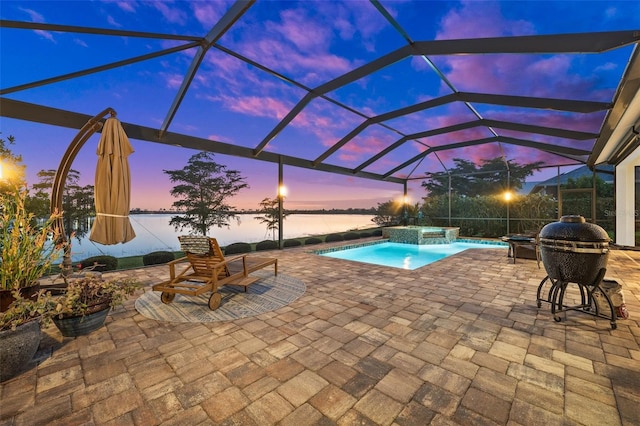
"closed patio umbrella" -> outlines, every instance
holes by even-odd
[[[91,229],[90,240],[101,244],[108,245],[127,242],[136,237],[128,217],[130,206],[130,173],[128,161],[128,156],[132,153],[133,149],[119,120],[113,116],[105,120],[97,151],[98,157],[95,178],[95,198],[96,218]]]

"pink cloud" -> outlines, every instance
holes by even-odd
[[[361,155],[365,154],[374,155],[389,146],[394,140],[388,135],[376,134],[374,135],[370,135],[366,137],[362,137],[356,138],[345,145],[340,151],[341,153],[345,153]]]
[[[87,43],[82,40],[78,38],[74,38],[73,41],[76,44],[82,47],[88,47]]]
[[[281,100],[274,98],[256,97],[250,96],[252,97],[245,97],[233,98],[221,97],[225,105],[229,110],[240,113],[260,117],[266,117],[273,118],[280,120],[288,113],[292,106],[284,104]]]
[[[376,52],[376,37],[387,25],[386,20],[368,2],[358,1],[353,1],[342,3],[320,1],[317,4],[318,9],[325,15],[329,17],[330,22],[325,23],[329,26],[338,34],[341,40],[350,41],[356,39],[359,35],[359,40],[367,52]],[[398,15],[391,5],[384,5],[392,16]]]
[[[287,9],[280,13],[281,22],[277,22],[271,21],[266,23],[267,29],[279,34],[286,40],[290,41],[300,50],[305,51],[313,49],[322,48],[329,42],[331,35],[331,29],[323,24],[319,21],[313,20],[306,16],[306,11],[299,9]]]
[[[441,21],[441,29],[437,32],[436,39],[457,39],[491,37],[497,37],[509,35],[527,35],[534,34],[535,30],[532,23],[522,20],[508,20],[503,15],[498,2],[479,1],[463,1],[460,8],[452,8]]]
[[[244,48],[246,56],[260,58],[260,62],[267,66],[292,75],[302,75],[296,79],[305,84],[311,85],[326,81],[328,75],[333,76],[342,74],[352,69],[353,65],[345,58],[323,51],[325,49],[316,49],[311,56],[307,52],[295,50],[282,41],[273,39],[263,39]]]
[[[126,12],[134,13],[136,11],[134,7],[135,2],[129,1],[120,1],[116,2],[116,4],[120,9]]]
[[[572,70],[572,63],[577,58],[567,55],[558,55],[542,57],[531,55],[475,55],[440,57],[433,59],[444,72],[457,90],[466,91],[488,93],[585,100],[608,100],[612,94],[612,90],[604,89],[595,90],[597,79],[592,75],[581,75]],[[450,90],[443,85],[443,93],[450,93]]]
[[[209,140],[216,141],[220,142],[231,143],[234,141],[232,139],[225,136],[223,136],[216,134],[211,134],[207,136],[208,141]]]
[[[163,16],[168,22],[183,25],[187,22],[187,14],[182,10],[178,8],[172,7],[170,2],[159,1],[155,1],[149,4],[163,15]]]
[[[161,73],[161,76],[163,76],[165,80],[166,84],[167,87],[172,88],[178,88],[181,86],[183,79],[183,75],[181,74],[173,74]]]
[[[263,20],[260,27],[256,27],[253,32],[232,32],[221,40],[222,44],[232,46],[244,55],[254,59],[267,66],[291,76],[304,84],[313,86],[345,73],[364,61],[355,54],[344,55],[333,53],[332,48],[337,45],[345,46],[340,40],[354,40],[358,44],[356,48],[362,48],[364,41],[356,37],[357,32],[364,36],[364,31],[379,32],[370,28],[382,27],[380,17],[364,29],[354,24],[366,19],[367,13],[378,13],[370,5],[359,2],[349,2],[342,4],[319,1],[315,2],[290,3],[291,7],[280,12],[277,19]]]
[[[527,124],[533,124],[547,127],[598,133],[605,113],[601,112],[587,114],[567,113],[540,111],[535,112],[522,110],[515,111],[500,110],[496,111],[487,111],[484,118]]]
[[[196,19],[206,28],[209,29],[218,22],[218,21],[223,15],[228,7],[226,3],[221,1],[211,2],[212,3],[204,2],[194,2],[190,3]]]
[[[34,30],[35,33],[46,39],[55,43],[56,43],[56,41],[51,32],[42,30]]]
[[[115,18],[111,15],[107,15],[107,23],[112,26],[117,28],[121,28],[123,26],[118,22],[117,22]]]
[[[37,12],[32,9],[24,8],[19,7],[21,8],[18,9],[28,14],[31,20],[31,21],[41,23],[45,22],[44,20],[44,16]]]
[[[520,55],[492,54],[488,55],[445,56],[432,58],[458,90],[502,94],[518,94],[532,96],[574,99],[582,99],[586,96],[601,96],[595,99],[610,99],[613,91],[604,89],[594,90],[596,83],[595,77],[584,73],[579,74],[573,70],[574,62],[579,59],[579,55]],[[453,9],[442,19],[436,39],[458,39],[484,37],[498,37],[537,34],[534,24],[520,20],[511,20],[504,17],[497,2],[481,2],[469,1],[462,3],[460,7]],[[411,62],[418,70],[425,66],[415,59]],[[443,85],[443,94],[451,91]]]
[[[30,19],[34,22],[41,23],[45,22],[44,16],[37,12],[32,9],[24,8],[18,8],[22,11],[29,15]],[[34,30],[35,33],[44,38],[55,43],[57,43],[52,33],[48,31],[40,30]]]

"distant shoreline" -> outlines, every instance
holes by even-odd
[[[329,209],[307,210],[291,210],[285,209],[286,215],[297,214],[338,214],[369,215],[375,215],[376,211],[375,208],[367,208],[369,209],[361,208],[351,208],[349,209]],[[129,214],[181,214],[181,211],[167,210],[148,210],[134,209],[129,212]],[[235,214],[263,214],[263,212],[256,210],[242,210],[233,212]]]

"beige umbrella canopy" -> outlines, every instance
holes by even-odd
[[[134,152],[126,134],[119,120],[113,116],[105,120],[97,151],[98,157],[95,178],[95,198],[96,218],[91,229],[90,240],[101,244],[108,245],[127,242],[136,237],[128,217],[130,206],[130,171],[127,157]]]

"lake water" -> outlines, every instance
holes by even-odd
[[[72,260],[77,261],[100,254],[122,257],[142,255],[158,250],[175,251],[179,250],[178,236],[188,234],[187,230],[177,232],[169,224],[172,214],[134,214],[129,217],[137,237],[127,243],[108,246],[95,243],[89,240],[88,232],[84,238],[72,240]],[[292,214],[285,218],[283,226],[283,234],[285,239],[338,232],[342,232],[353,229],[369,228],[377,226],[371,220],[374,216],[370,215],[322,214]],[[273,238],[272,232],[266,232],[266,225],[255,219],[256,214],[241,214],[239,224],[232,220],[230,228],[210,228],[209,236],[216,238],[220,245],[224,246],[236,242],[257,242]],[[276,230],[276,240],[278,235]]]

